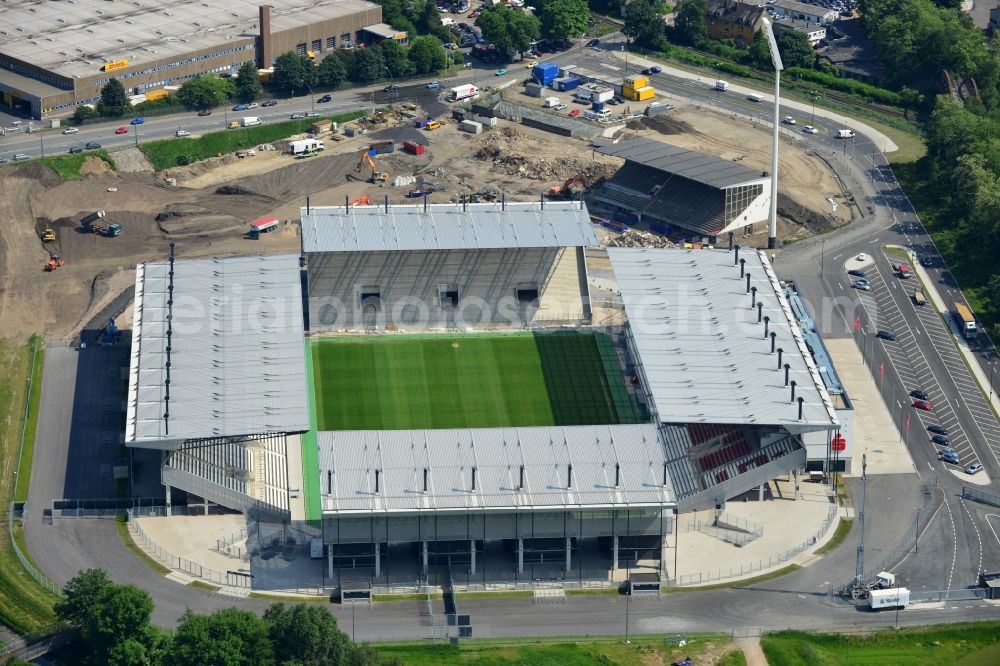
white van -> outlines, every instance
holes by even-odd
[[[446,17],[441,19],[441,24],[444,26],[450,26],[455,24],[456,23],[454,18],[448,17]]]
[[[603,110],[596,112],[599,120],[605,120],[610,118],[613,114],[610,109],[603,109]]]
[[[747,100],[757,103],[764,101],[764,99],[762,95],[756,93],[752,93],[747,95]]]
[[[557,97],[546,97],[543,102],[543,106],[546,108],[552,108],[556,106],[560,103],[560,99]]]
[[[843,138],[843,139],[855,137],[855,133],[849,129],[838,129],[838,138]]]

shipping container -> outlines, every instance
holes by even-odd
[[[642,88],[636,89],[633,93],[632,99],[635,101],[644,101],[652,99],[655,95],[655,88],[648,86]]]
[[[554,80],[558,78],[559,68],[555,63],[547,62],[542,62],[532,67],[531,77],[542,86],[549,86]]]
[[[425,147],[424,144],[413,141],[405,141],[403,145],[404,151],[413,155],[423,155],[425,151]]]
[[[542,92],[544,89],[541,84],[533,82],[525,84],[525,94],[530,97],[541,98]]]
[[[482,133],[483,127],[480,123],[473,121],[469,120],[465,120],[460,123],[459,128],[462,131],[468,132],[474,134],[478,134]]]
[[[605,102],[601,101],[594,101],[592,104],[592,111],[599,112],[604,110]]]
[[[564,78],[556,79],[553,84],[557,90],[565,92],[572,91],[579,87],[580,83],[579,79],[575,77],[566,77]]]
[[[370,144],[370,149],[375,151],[376,154],[380,154],[391,153],[395,151],[395,146],[394,142],[390,141],[383,141],[374,143]]]
[[[635,89],[648,86],[648,78],[644,76],[631,76],[629,77],[625,77],[623,81],[623,87]]]

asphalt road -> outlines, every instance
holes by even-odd
[[[261,611],[266,604],[253,600],[237,600],[177,584],[153,572],[122,545],[110,520],[59,519],[48,525],[41,515],[53,498],[65,496],[69,490],[92,494],[105,492],[102,469],[116,448],[104,442],[121,383],[99,349],[83,353],[52,347],[46,362],[37,450],[26,520],[26,537],[31,554],[41,569],[57,583],[63,583],[84,567],[97,566],[107,569],[115,580],[137,584],[152,593],[156,601],[155,621],[172,626],[188,607],[200,612],[235,605]],[[557,607],[537,606],[526,600],[461,600],[459,612],[471,614],[477,636],[525,636],[624,632],[627,607],[632,632],[727,631],[741,627],[776,628],[828,628],[892,624],[893,616],[866,612],[829,595],[830,590],[853,577],[857,530],[840,548],[813,565],[778,580],[750,588],[669,595],[658,601],[630,603],[619,597],[576,597]],[[866,557],[876,558],[899,543],[923,499],[922,486],[935,479],[946,499],[923,535],[918,549],[898,569],[915,590],[969,585],[979,567],[1000,566],[1000,510],[968,504],[956,497],[961,482],[939,464],[915,424],[906,435],[920,474],[870,479]],[[795,277],[809,304],[836,301],[828,312],[812,307],[826,335],[852,336],[850,321],[864,306],[854,291],[843,289],[843,268],[833,256],[871,250],[900,235],[892,227],[901,219],[915,221],[911,211],[900,210],[892,192],[897,186],[883,173],[876,184],[869,153],[876,149],[863,135],[848,143],[833,138],[836,125],[817,117],[814,124],[822,133],[805,137],[831,161],[839,158],[846,184],[856,190],[863,220],[823,239],[799,243],[782,254],[776,266],[782,275]],[[432,629],[420,603],[400,602],[359,610],[332,607],[346,631],[355,619],[357,639],[426,638]],[[662,90],[744,114],[757,109],[765,116],[770,108],[663,75],[655,75],[654,84]],[[921,624],[998,616],[995,606],[962,603],[901,612],[899,624]],[[928,367],[944,395],[961,390],[934,346],[925,350]],[[357,108],[359,104],[386,102],[380,91],[338,93],[328,112]],[[152,119],[142,127],[140,139],[170,136],[181,122],[197,123],[188,116]],[[890,385],[902,396],[909,390],[880,345],[868,343],[869,357],[886,361],[883,391]],[[555,60],[599,68],[609,62],[607,53],[589,50],[560,54]],[[432,107],[438,94],[417,84],[400,89],[399,99],[421,98]],[[307,107],[300,100],[267,110],[277,119]],[[972,433],[975,416],[955,405],[956,420]],[[483,78],[491,70],[481,69],[448,81],[446,86]],[[997,462],[973,444],[993,478],[1000,478]],[[113,125],[84,130],[73,141],[93,140],[85,132],[104,138]],[[215,114],[202,126],[183,126],[193,132],[219,126]],[[905,311],[888,286],[889,296],[903,318],[918,316]],[[259,109],[246,114],[271,118]],[[119,140],[135,141],[132,133]]]

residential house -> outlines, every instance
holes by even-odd
[[[777,0],[769,6],[774,10],[776,14],[790,18],[825,25],[837,20],[838,15],[836,10],[826,8],[820,5],[815,5],[798,2],[794,0]]]
[[[785,31],[792,30],[804,33],[807,37],[811,46],[816,47],[820,42],[826,38],[827,32],[826,26],[803,20],[777,17],[773,20],[773,24],[776,36]]]
[[[764,7],[745,3],[734,0],[707,0],[707,31],[709,38],[717,40],[733,39],[737,44],[748,44],[752,42],[755,35],[761,26],[761,20],[764,15]]]

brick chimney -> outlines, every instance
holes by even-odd
[[[270,30],[270,6],[266,4],[259,6],[259,33],[257,46],[258,62],[259,68],[266,69],[272,67],[272,50]]]

